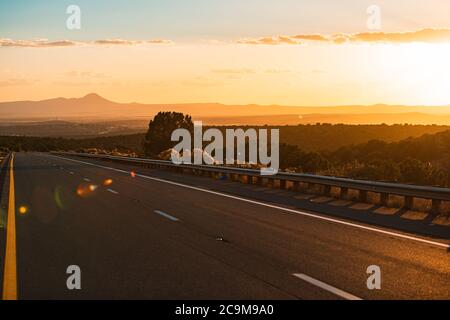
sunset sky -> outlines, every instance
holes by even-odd
[[[118,1],[114,0],[29,1],[0,1],[0,101],[35,100],[57,97],[79,97],[93,91],[113,101],[152,103],[217,102],[230,104],[331,105],[366,104],[450,105],[450,2],[446,0],[396,0],[377,1],[355,0],[319,0],[311,1],[289,0],[151,0]],[[66,26],[66,8],[73,3],[81,8],[81,30],[69,30]],[[381,9],[381,30],[368,29],[367,20],[372,16],[366,11],[374,3]]]

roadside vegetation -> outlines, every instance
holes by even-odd
[[[439,126],[410,126],[406,125],[388,126],[384,125],[374,126],[332,125],[317,124],[317,125],[282,127],[280,131],[280,169],[295,172],[339,176],[361,179],[450,187],[450,130],[439,132]],[[150,158],[157,158],[162,154],[167,156],[167,152],[173,145],[170,141],[170,133],[177,128],[193,129],[192,119],[188,116],[178,113],[159,113],[150,123],[148,133],[84,139],[75,139],[11,136],[0,136],[0,152],[15,151],[70,151],[100,153],[129,156],[146,156]],[[402,139],[398,141],[392,137],[386,140],[374,139],[361,143],[355,143],[352,137],[364,131],[366,135],[383,136],[382,130],[402,136],[408,132],[421,133],[428,128],[432,130],[433,134],[424,134],[418,137]],[[307,136],[299,135],[298,141],[310,141],[303,149],[301,142],[293,143],[296,127],[298,132],[303,132]],[[331,148],[330,144],[333,139],[339,141],[337,148]],[[311,141],[317,146],[316,150],[311,150],[310,145]],[[348,143],[341,146],[341,142],[346,139]]]

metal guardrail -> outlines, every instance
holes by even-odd
[[[257,177],[261,179],[278,180],[284,184],[289,181],[295,183],[305,183],[325,186],[326,187],[339,187],[342,191],[346,192],[351,189],[367,192],[371,192],[378,193],[385,196],[390,195],[404,196],[408,203],[412,198],[419,198],[437,201],[450,201],[450,188],[420,186],[392,183],[361,180],[357,180],[346,178],[293,173],[280,172],[272,176],[260,176],[260,170],[231,167],[211,165],[205,165],[183,164],[179,165],[175,164],[170,161],[145,159],[141,158],[125,157],[106,155],[102,155],[79,153],[57,153],[60,154],[106,160],[118,161],[143,165],[184,169],[189,169],[195,171],[218,173],[251,177]],[[436,201],[433,206],[438,205]]]

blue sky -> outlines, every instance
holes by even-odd
[[[0,0],[0,38],[26,39],[45,38],[52,40],[61,39],[69,39],[84,40],[110,38],[137,39],[162,38],[176,40],[209,39],[231,39],[272,35],[277,34],[355,32],[364,31],[366,19],[366,8],[371,4],[379,4],[383,11],[383,23],[384,31],[401,31],[431,27],[449,27],[450,5],[449,0],[428,0],[425,7],[423,0],[316,0],[312,1],[292,0],[137,0],[130,1],[119,0]],[[78,4],[82,10],[82,29],[78,31],[70,31],[65,28],[66,9],[69,4]]]

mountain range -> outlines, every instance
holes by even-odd
[[[384,123],[389,124],[405,123],[416,124],[435,124],[446,125],[450,124],[450,106],[416,106],[386,105],[382,104],[369,106],[340,106],[320,107],[298,106],[261,105],[226,105],[218,103],[161,104],[119,103],[108,100],[94,93],[92,93],[80,98],[57,98],[38,101],[28,101],[0,102],[0,122],[32,122],[57,120],[89,122],[120,120],[138,120],[147,121],[160,111],[172,111],[181,112],[192,115],[195,120],[203,120],[206,124],[229,125],[286,125],[324,123],[374,124]]]

